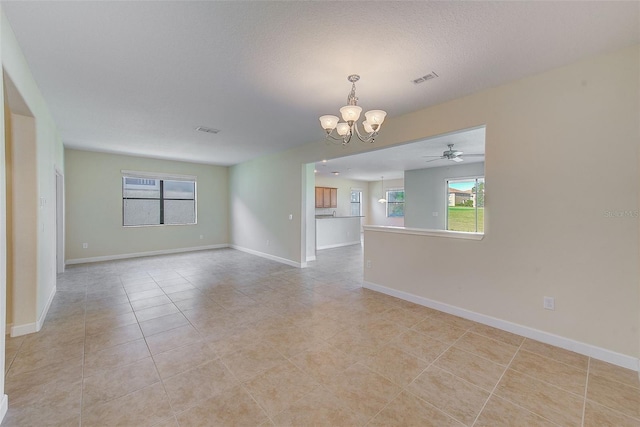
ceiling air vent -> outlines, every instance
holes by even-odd
[[[432,71],[432,72],[416,79],[415,79],[411,81],[415,84],[419,84],[424,82],[428,80],[435,79],[433,78],[439,77],[436,73]]]
[[[200,126],[195,129],[198,131],[215,134],[219,133],[220,131],[219,129],[209,128],[201,126]]]

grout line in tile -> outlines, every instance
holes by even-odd
[[[367,424],[376,417],[385,409],[386,409],[391,402],[403,391],[405,391],[418,399],[427,403],[446,415],[464,425],[464,423],[456,418],[452,415],[440,408],[416,395],[409,390],[408,387],[415,382],[417,378],[418,378],[432,366],[439,368],[434,365],[437,360],[457,343],[464,335],[464,333],[444,350],[435,358],[410,382],[406,386],[402,387],[400,392],[391,400],[384,405],[382,409],[375,414],[372,418],[368,420]],[[463,379],[456,376],[458,378],[466,382],[468,382]]]
[[[640,384],[639,386],[635,386],[625,382],[619,381],[615,378],[604,375],[593,373],[592,375],[602,378],[604,378],[608,380],[616,383],[623,386],[632,388],[638,390],[640,393]],[[638,374],[640,377],[640,371],[639,369]]]
[[[563,361],[556,358],[550,357],[548,355],[544,355],[537,352],[526,349],[522,349],[523,352],[531,353],[532,354],[542,358],[556,362],[575,369],[586,371],[586,370],[574,365],[566,363]],[[526,339],[523,341],[523,345],[526,340],[529,340],[529,338],[524,338]],[[562,349],[565,350],[563,348],[559,347],[556,348]],[[530,340],[533,341],[535,340]]]
[[[629,418],[635,421],[639,421],[640,423],[640,417],[636,417],[631,415],[627,413],[621,412],[620,410],[612,408],[602,403],[593,400],[587,399],[587,402],[591,402],[599,406],[601,406],[619,415],[624,418],[624,417]]]
[[[400,389],[382,408],[366,421],[365,426],[369,425],[373,420],[391,404],[401,393],[405,391],[405,387],[400,387]]]
[[[587,371],[583,401],[583,405],[581,422],[581,426],[584,427],[586,409],[587,395],[588,390],[589,376],[591,361],[591,357],[589,357],[588,360],[587,367]]]
[[[489,395],[485,401],[481,409],[476,416],[471,426],[475,425],[480,416],[484,410],[487,404],[493,395],[499,384],[513,362],[513,361],[520,350],[524,341],[524,339],[516,351],[513,355],[503,372],[491,391]]]
[[[20,352],[21,349],[24,344],[25,340],[23,338],[18,348],[14,353],[8,366],[6,367],[5,368],[5,377],[6,377],[13,364],[14,361]]]
[[[274,421],[273,420],[267,411],[255,398],[246,387],[244,383],[240,383],[240,386],[245,393],[250,397],[263,412],[267,418],[271,423],[275,425]],[[281,411],[282,412],[285,410]],[[274,414],[277,415],[279,414]]]
[[[86,332],[87,302],[87,294],[88,290],[86,286],[85,287],[84,313],[83,320],[84,326],[82,358],[81,377],[80,401],[79,416],[79,427],[83,427],[82,426],[84,407],[84,386],[85,374],[84,370],[85,368],[86,348],[86,344],[87,336]]]
[[[537,381],[550,386],[575,396],[582,398],[583,396],[577,393],[567,390],[560,386],[556,384],[551,383],[540,378],[534,376],[527,372],[524,372],[520,370],[514,368],[510,368],[512,369],[516,372],[517,372],[528,377],[533,379]],[[586,385],[585,387],[585,393],[586,391]],[[549,360],[553,360],[555,359],[551,359]],[[565,365],[568,366],[570,365]]]
[[[483,411],[491,397],[493,397],[497,388],[503,377],[507,372],[510,368],[511,363],[512,363],[516,356],[521,350],[522,344],[525,342],[523,341],[514,355],[509,364],[503,373],[493,389],[490,395],[482,409],[479,413],[474,422],[472,426],[477,422],[477,420]],[[504,400],[520,408],[527,412],[535,415],[554,425],[560,426],[555,422],[542,415],[532,411],[522,406],[521,405],[506,398],[496,395],[497,398]],[[566,390],[562,389],[557,386],[553,384],[547,383],[536,378],[534,379],[566,392]],[[515,371],[521,373],[523,372],[517,371]]]

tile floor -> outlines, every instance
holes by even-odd
[[[319,252],[316,264],[307,269],[297,269],[230,249],[74,266],[58,278],[58,291],[41,333],[6,340],[6,390],[9,396],[9,411],[2,425],[11,426],[281,426],[463,426],[640,426],[640,386],[637,374],[596,360],[361,288],[362,276],[362,250],[357,246]]]

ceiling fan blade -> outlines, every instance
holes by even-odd
[[[425,155],[420,157],[426,158],[427,157],[442,158],[442,156],[440,155]]]
[[[440,157],[438,158],[424,161],[427,163],[435,161],[441,160],[445,159],[442,157]]]
[[[463,160],[463,158],[459,157],[455,157],[451,158],[452,161],[457,162],[462,162]]]
[[[472,157],[483,156],[481,157],[485,156],[485,154],[479,153],[477,154],[466,154],[463,156],[468,157]]]

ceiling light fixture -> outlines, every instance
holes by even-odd
[[[319,118],[322,127],[326,133],[326,139],[332,139],[336,141],[341,141],[343,146],[349,143],[354,133],[363,142],[368,142],[373,143],[386,116],[386,112],[382,110],[370,110],[365,113],[365,120],[362,125],[366,134],[363,136],[358,129],[357,122],[363,109],[357,105],[357,101],[355,84],[361,77],[354,74],[347,77],[352,84],[352,88],[347,99],[347,105],[341,108],[340,112],[344,121],[339,123],[339,117],[331,115],[324,115]],[[331,134],[335,128],[339,137],[337,138]]]
[[[385,192],[384,191],[384,180],[383,176],[381,177],[382,181],[381,194],[382,194],[381,198],[378,201],[378,202],[383,204],[388,202],[384,196]]]

